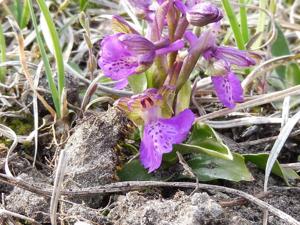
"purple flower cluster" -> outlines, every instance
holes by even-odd
[[[207,63],[206,74],[212,77],[212,82],[217,96],[224,106],[233,108],[237,102],[243,101],[243,91],[239,80],[232,70],[233,66],[248,67],[255,64],[249,53],[234,48],[217,45],[215,28],[223,17],[222,11],[215,5],[208,1],[194,0],[158,0],[154,1],[148,0],[143,1],[129,0],[138,17],[146,21],[145,30],[139,31],[119,16],[113,16],[113,29],[115,33],[105,37],[101,43],[100,57],[98,63],[104,74],[116,82],[116,88],[121,89],[128,85],[128,77],[146,72],[148,89],[141,93],[128,98],[120,98],[115,105],[126,111],[128,115],[138,126],[143,128],[140,150],[140,159],[142,164],[151,172],[160,167],[163,154],[172,151],[172,145],[180,143],[185,140],[194,120],[194,115],[188,108],[176,114],[176,97],[181,88],[188,80],[198,61],[202,57]],[[190,31],[193,26],[200,27],[208,26],[199,36]],[[187,54],[178,54],[184,52],[185,47],[188,47]]]

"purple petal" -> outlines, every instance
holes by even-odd
[[[162,35],[162,31],[163,31],[166,19],[169,9],[171,5],[171,1],[165,1],[160,5],[156,11],[153,23],[152,22],[152,27],[150,31],[152,33],[150,34],[151,38],[150,39],[155,42],[160,40]]]
[[[232,97],[235,102],[242,102],[244,100],[243,95],[243,89],[241,85],[240,81],[236,75],[232,72],[231,71],[228,75],[228,78],[232,88]]]
[[[142,0],[144,1],[138,0],[128,0],[130,4],[134,7],[145,10],[149,8],[152,3],[152,1],[150,0]]]
[[[184,15],[186,14],[187,9],[186,5],[181,1],[183,0],[175,0],[174,2],[179,11]]]
[[[197,40],[196,42],[194,38],[192,42],[194,42],[193,43],[190,48],[190,53],[193,54],[193,52],[203,53],[214,46],[215,46],[216,42],[216,38],[214,34],[211,30],[206,30],[208,31],[203,32]]]
[[[163,48],[161,48],[157,50],[156,51],[156,55],[161,55],[176,51],[177,51],[183,48],[184,46],[184,41],[182,40],[178,40],[174,42],[167,46]]]
[[[120,90],[124,88],[128,85],[128,81],[125,77],[125,79],[118,80],[115,84],[114,88],[118,90]]]
[[[191,46],[195,45],[198,39],[198,37],[191,31],[186,31],[184,35],[185,39],[188,41]]]
[[[186,3],[187,7],[190,8],[197,4],[201,2],[201,0],[187,0]]]
[[[142,36],[137,34],[124,34],[119,37],[120,42],[122,43],[127,50],[135,54],[145,54],[149,52],[150,51],[154,51],[155,47],[153,43]]]
[[[188,108],[176,116],[169,119],[161,119],[155,120],[146,124],[144,128],[144,132],[142,141],[141,146],[140,159],[145,168],[146,168],[151,172],[155,170],[160,167],[162,160],[162,156],[164,153],[168,153],[172,151],[172,144],[178,144],[185,140],[192,125],[195,118],[193,113]]]
[[[223,104],[225,106],[229,108],[234,108],[236,102],[240,102],[243,101],[243,90],[241,86],[240,81],[233,72],[229,72],[227,75],[223,76],[212,76],[212,80],[214,88],[216,92],[216,94],[219,99]]]
[[[103,71],[104,75],[114,80],[121,80],[128,77],[129,76],[135,74],[138,67],[137,58],[128,56],[130,57],[123,57],[116,59],[114,59],[114,61],[101,57],[98,62],[99,65]]]
[[[250,57],[249,58],[249,53],[246,51],[240,50],[230,47],[217,47],[217,49],[215,51],[215,56],[216,58],[225,60],[231,64],[234,64],[240,66],[246,67],[251,66],[256,64],[255,60]]]
[[[123,56],[127,56],[131,55],[127,49],[125,47],[119,40],[119,38],[122,34],[123,33],[120,33],[116,34],[107,36],[102,40],[101,45],[101,57],[110,58],[119,58]]]
[[[102,41],[101,46],[100,58],[98,62],[99,65],[103,71],[104,75],[114,80],[121,80],[131,75],[143,72],[152,64],[155,56],[155,48],[154,44],[145,38],[139,35],[135,34],[125,34],[119,33],[117,34],[108,36]]]

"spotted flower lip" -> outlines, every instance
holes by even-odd
[[[217,96],[224,106],[230,108],[234,108],[236,104],[236,102],[242,102],[243,100],[243,90],[241,86],[240,81],[236,75],[231,71],[228,71],[225,75],[217,76],[213,76],[211,77],[214,88]]]
[[[148,123],[145,124],[140,150],[140,159],[142,164],[150,173],[154,171],[159,168],[162,162],[162,157],[164,153],[168,153],[172,151],[173,144],[178,144],[184,141],[187,137],[187,136],[195,118],[194,114],[188,108],[180,113],[176,116],[168,119],[162,118],[157,118]]]

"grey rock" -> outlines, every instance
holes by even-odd
[[[69,139],[65,147],[67,158],[67,164],[65,172],[65,176],[64,187],[68,189],[77,189],[93,187],[111,183],[117,181],[116,173],[118,164],[118,154],[115,147],[119,141],[123,139],[124,135],[128,132],[128,126],[130,122],[123,112],[115,108],[111,108],[106,112],[93,112],[87,113],[74,129],[74,132]],[[80,198],[71,200],[78,202],[84,201],[89,207],[98,208],[101,204],[102,197],[98,195],[99,196],[93,196],[93,199]]]
[[[137,192],[131,192],[124,196],[120,196],[116,204],[118,205],[109,212],[108,217],[115,225],[191,225],[224,225],[228,224],[228,221],[221,206],[209,197],[207,193],[196,193],[191,196],[186,196],[183,192],[179,192],[171,199],[165,199],[161,198],[157,199],[148,199]]]
[[[42,223],[46,223],[50,221],[49,216],[50,198],[45,198],[41,196],[17,187],[15,187],[11,193],[5,198],[6,205],[6,209],[10,211],[18,213],[34,219]],[[20,174],[17,178],[21,179],[25,181],[43,189],[47,189],[51,188],[50,181],[47,177],[39,172],[33,168],[33,169],[29,170],[25,173]]]
[[[71,206],[68,204],[66,209],[61,209],[64,210],[64,214],[67,215],[65,219],[62,220],[68,224],[73,224],[79,221],[84,221],[89,224],[108,225],[113,225],[102,215],[100,210],[93,209],[88,207],[84,205],[73,205]]]

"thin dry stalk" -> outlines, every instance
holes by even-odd
[[[64,150],[62,151],[61,151],[57,167],[52,195],[50,205],[50,216],[51,224],[53,225],[57,225],[57,216],[56,212],[57,212],[58,203],[60,196],[62,188],[62,184],[65,172],[66,166],[67,156]]]
[[[55,117],[56,113],[55,111],[46,101],[37,91],[34,87],[33,81],[31,76],[29,72],[28,71],[27,63],[26,62],[26,58],[24,50],[24,39],[20,29],[18,25],[15,20],[11,17],[8,17],[10,23],[15,33],[16,38],[18,43],[19,49],[19,55],[20,61],[22,68],[24,74],[29,83],[30,87],[32,90],[36,95],[41,102],[50,113],[52,117]]]
[[[229,108],[219,110],[209,114],[199,117],[194,121],[196,122],[202,122],[219,117],[228,115],[230,113],[238,111],[244,109],[248,108],[262,105],[275,101],[282,99],[288,96],[296,95],[300,95],[300,85],[298,85],[284,90],[271,93],[243,103],[239,104],[233,109],[227,109]]]

